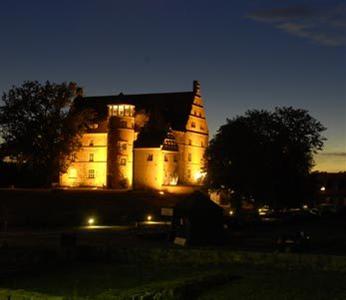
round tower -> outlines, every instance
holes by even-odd
[[[135,139],[134,120],[134,116],[135,106],[127,104],[116,104],[112,105],[108,105],[108,114],[109,118],[108,125],[108,147],[107,170],[107,185],[109,188],[124,189],[132,187],[133,175],[133,144]]]

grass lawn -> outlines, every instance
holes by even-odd
[[[186,278],[192,278],[201,274],[217,270],[223,270],[232,274],[234,279],[225,285],[210,287],[206,284],[202,289],[202,294],[193,296],[199,299],[270,299],[276,300],[285,299],[312,299],[316,300],[323,299],[346,299],[346,273],[312,271],[282,270],[251,265],[203,266],[195,266],[150,265],[146,265],[103,263],[75,263],[56,266],[47,266],[41,270],[3,280],[0,288],[17,289],[22,289],[26,291],[66,297],[65,299],[71,299],[79,297],[91,299],[107,291],[115,294],[119,292],[154,283],[165,286],[168,282]]]
[[[212,299],[235,299],[248,300],[252,299],[267,300],[306,300],[310,299],[317,300],[342,300],[346,299],[346,274],[337,272],[327,272],[304,270],[278,270],[267,268],[252,266],[240,266],[234,268],[234,274],[238,276],[238,279],[228,284],[213,288],[201,295],[199,299],[203,300]]]
[[[87,263],[75,263],[48,267],[41,270],[30,273],[26,273],[21,276],[17,275],[3,280],[0,285],[1,288],[15,290],[24,290],[28,292],[34,292],[57,296],[73,297],[88,297],[91,299],[97,295],[108,290],[120,291],[137,287],[157,281],[173,280],[178,277],[196,275],[201,270],[170,266],[146,266],[136,265],[100,263]]]

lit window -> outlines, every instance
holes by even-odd
[[[126,159],[124,158],[123,157],[120,161],[120,165],[125,166],[126,164]]]
[[[164,161],[167,162],[168,162],[168,158],[167,155],[164,155]]]
[[[89,155],[89,161],[92,162],[94,161],[94,155],[95,154],[91,153]]]
[[[195,128],[196,126],[195,122],[192,122],[191,125],[192,128]]]
[[[125,116],[130,116],[130,107],[129,106],[125,106]]]
[[[120,105],[122,106],[119,106],[118,114],[119,116],[123,116],[124,114],[124,106]]]
[[[192,157],[191,153],[188,153],[188,161],[191,162],[192,158]]]
[[[88,178],[90,179],[94,179],[95,177],[95,170],[94,169],[90,169],[89,171],[88,169]]]
[[[148,154],[147,159],[147,161],[153,161],[153,154]]]

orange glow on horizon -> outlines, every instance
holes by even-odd
[[[323,152],[320,154],[318,154],[314,157],[315,161],[315,166],[313,167],[313,171],[327,172],[334,173],[342,172],[346,172],[346,155],[342,155],[330,154],[324,154]]]

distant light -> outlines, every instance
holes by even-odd
[[[304,204],[303,207],[303,209],[308,209],[308,205],[306,204]]]
[[[229,215],[232,215],[230,216],[234,215],[234,211],[232,210],[230,210],[229,213]]]
[[[323,185],[320,189],[320,191],[325,191],[326,189]]]
[[[164,195],[165,194],[164,191],[159,191],[160,196],[161,195]]]
[[[89,226],[91,226],[95,223],[95,219],[93,218],[89,218],[87,222]]]
[[[147,221],[151,221],[152,220],[152,216],[150,215],[147,216]]]

